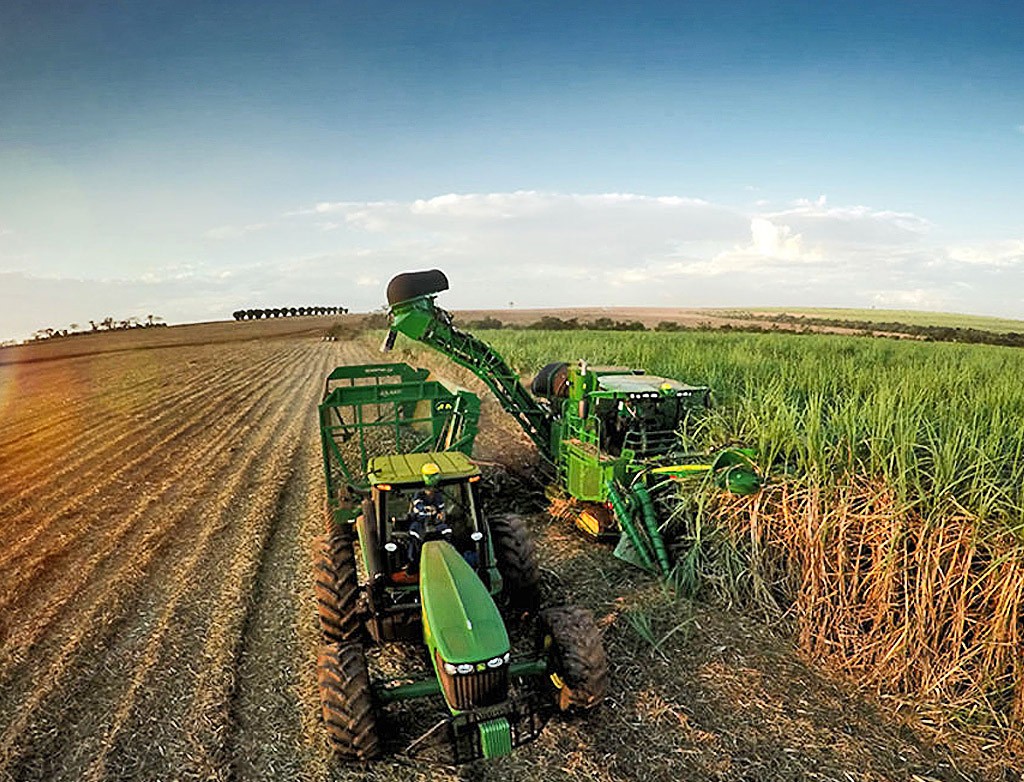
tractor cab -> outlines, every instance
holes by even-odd
[[[363,506],[363,512],[357,521],[359,544],[370,587],[370,598],[381,615],[408,614],[402,624],[415,622],[420,610],[421,559],[424,545],[431,541],[441,541],[450,545],[478,576],[492,594],[501,591],[502,582],[481,513],[475,485],[480,479],[479,469],[462,452],[450,451],[376,456],[369,460],[367,476],[371,491]],[[431,477],[429,484],[425,479],[425,470]]]
[[[384,549],[384,574],[400,584],[407,581],[399,573],[415,577],[419,565],[411,552],[418,556],[422,543],[431,540],[447,540],[472,566],[485,560],[484,530],[477,509],[477,500],[473,484],[480,480],[480,470],[460,452],[429,452],[415,454],[380,456],[369,460],[369,475],[378,523],[377,536]],[[424,470],[435,476],[429,484],[424,480]]]

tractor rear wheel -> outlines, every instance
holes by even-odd
[[[369,675],[362,647],[359,643],[340,644],[333,643],[321,646],[318,662],[318,682],[321,699],[322,714],[331,746],[337,756],[345,760],[368,761],[379,755],[379,740]]]
[[[354,552],[351,540],[348,535],[336,534],[317,538],[315,542],[315,582],[314,586],[322,635],[328,643],[350,642],[358,636],[361,626],[361,619],[359,607],[359,589]]]
[[[549,656],[549,677],[555,688],[555,704],[564,711],[574,707],[586,709],[597,705],[603,698],[607,690],[608,664],[601,633],[591,612],[570,605],[543,610],[540,615],[544,638],[544,645]]]
[[[498,516],[489,519],[488,524],[490,531],[498,569],[503,579],[503,595],[511,607],[518,610],[529,611],[535,610],[540,602],[539,592],[540,576],[534,544],[524,520],[517,516]]]

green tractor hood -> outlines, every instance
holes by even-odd
[[[423,615],[424,638],[428,648],[435,649],[443,661],[455,664],[464,663],[476,663],[504,655],[511,648],[503,621],[487,589],[477,575],[453,546],[443,541],[427,541],[422,547],[420,565],[420,592]]]

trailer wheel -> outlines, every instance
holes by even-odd
[[[504,582],[502,594],[512,608],[525,611],[535,610],[540,604],[539,592],[540,576],[534,544],[524,520],[517,516],[497,516],[488,519],[497,566]]]
[[[360,631],[359,590],[356,567],[352,542],[348,536],[336,534],[317,538],[315,542],[315,592],[322,635],[328,643],[349,641],[355,639]]]
[[[318,682],[324,722],[332,750],[342,760],[369,761],[379,755],[379,740],[369,675],[362,647],[357,643],[342,644],[332,643],[321,646],[318,662]]]
[[[540,615],[541,624],[544,634],[544,645],[549,661],[549,679],[554,688],[554,700],[559,709],[564,711],[574,707],[586,709],[597,705],[604,697],[607,689],[608,671],[608,661],[603,645],[601,633],[590,611],[572,606],[564,606],[544,610]]]

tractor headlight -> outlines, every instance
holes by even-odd
[[[446,662],[443,665],[445,672],[450,675],[455,675],[457,671],[457,667],[453,664]]]
[[[456,671],[460,674],[468,674],[473,672],[476,667],[472,664],[468,663],[458,664]]]
[[[490,668],[497,668],[503,665],[505,661],[504,661],[503,657],[498,656],[487,661],[487,666]]]

